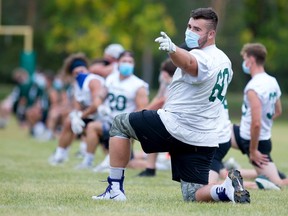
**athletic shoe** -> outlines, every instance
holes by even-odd
[[[92,169],[92,165],[91,164],[81,163],[77,165],[76,165],[74,169],[77,170],[84,170],[87,169],[85,170]]]
[[[0,118],[0,129],[5,128],[7,124],[7,120],[3,118]]]
[[[281,188],[269,180],[266,176],[261,175],[259,176],[255,179],[255,181],[259,189],[266,190],[276,190],[280,191],[281,189]]]
[[[93,169],[92,171],[94,172],[101,173],[109,173],[110,169],[110,159],[109,154],[108,154],[101,163],[94,168]]]
[[[250,203],[250,195],[248,191],[244,189],[242,176],[238,170],[233,170],[229,171],[228,175],[225,180],[224,183],[216,188],[216,192],[220,201],[231,201],[234,203]]]
[[[237,170],[232,170],[228,172],[228,177],[231,181],[231,183],[230,187],[227,188],[227,194],[229,193],[229,195],[227,195],[230,199],[232,202],[241,203],[250,203],[250,195],[248,191],[244,189],[243,183],[243,179],[239,171]]]
[[[109,184],[106,190],[103,194],[96,196],[92,196],[92,199],[95,200],[109,200],[122,201],[126,201],[126,198],[127,200],[123,187],[124,176],[123,178],[119,180],[115,179],[111,179],[109,176],[107,179],[107,180]]]
[[[241,167],[233,157],[230,157],[228,160],[223,163],[224,167],[228,170],[236,170],[241,168]]]
[[[285,175],[282,171],[281,173],[278,169],[278,172],[279,176],[282,180],[287,178],[286,175],[286,173]]]
[[[152,177],[156,176],[156,169],[154,169],[146,168],[146,169],[138,174],[139,177]]]
[[[69,157],[65,157],[57,158],[55,157],[55,153],[54,153],[49,157],[48,161],[50,165],[55,166],[62,164],[69,159],[67,158]]]

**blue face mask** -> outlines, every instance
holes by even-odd
[[[246,61],[243,61],[242,65],[242,69],[245,74],[250,74],[250,68],[246,66]]]
[[[190,48],[195,48],[199,47],[199,45],[198,41],[200,38],[200,36],[192,31],[187,29],[186,30],[185,35],[185,39],[186,45]]]
[[[118,68],[121,75],[125,76],[129,76],[129,75],[133,74],[134,69],[134,65],[130,63],[119,63],[119,68]]]

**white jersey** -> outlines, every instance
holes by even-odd
[[[198,67],[198,77],[193,76],[178,68],[176,70],[169,88],[168,97],[163,109],[157,110],[163,123],[170,134],[177,139],[185,143],[197,146],[217,147],[219,142],[217,126],[220,114],[220,108],[225,97],[228,85],[232,79],[233,73],[231,66],[231,62],[225,54],[214,45],[213,45],[200,49],[194,49],[189,52],[197,59]]]
[[[250,89],[251,90],[255,91],[258,97],[261,102],[262,107],[261,126],[259,140],[267,140],[271,138],[271,131],[273,123],[273,119],[272,118],[275,112],[275,105],[276,101],[280,98],[281,94],[280,88],[276,79],[265,72],[253,76],[244,89],[244,97],[242,107],[242,114],[240,126],[240,136],[247,140],[251,139],[250,133],[251,123],[251,108],[248,100],[247,93]]]
[[[106,100],[105,101],[105,105],[110,107],[111,111],[111,117],[113,118],[117,115],[123,113],[128,113],[136,111],[137,107],[135,102],[137,92],[140,88],[145,87],[147,90],[147,95],[149,91],[148,88],[149,87],[147,83],[141,79],[134,75],[129,76],[129,77],[122,80],[120,80],[120,76],[119,72],[114,72],[106,78],[106,86],[108,90],[108,95]]]
[[[231,122],[229,116],[229,112],[228,107],[227,100],[225,99],[222,104],[221,108],[221,112],[220,117],[218,124],[218,128],[219,144],[223,143],[227,143],[231,138]]]
[[[99,80],[102,86],[103,85],[104,87],[105,82],[103,78],[101,76],[94,74],[84,73],[82,73],[78,75],[75,82],[74,83],[74,94],[75,100],[81,104],[82,108],[86,108],[90,106],[92,102],[92,100],[91,93],[89,88],[89,84],[91,80]]]

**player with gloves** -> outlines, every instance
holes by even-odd
[[[106,95],[106,90],[104,86],[104,80],[101,76],[94,74],[89,73],[87,68],[88,64],[86,57],[83,53],[77,53],[69,56],[64,62],[63,67],[63,71],[67,74],[65,75],[71,76],[75,79],[73,83],[75,104],[74,109],[69,115],[65,121],[59,139],[58,145],[55,152],[49,159],[49,163],[52,165],[56,165],[63,162],[67,159],[68,153],[68,148],[72,142],[75,137],[82,134],[87,124],[95,119],[97,113],[97,109],[99,105],[101,105]]]
[[[166,51],[177,68],[169,88],[168,97],[163,108],[156,111],[148,110],[117,115],[114,119],[110,132],[109,150],[110,158],[110,171],[108,179],[108,186],[104,193],[91,198],[95,200],[112,200],[123,201],[127,199],[124,189],[125,169],[130,159],[130,138],[138,139],[145,153],[169,152],[171,157],[172,171],[172,179],[181,183],[181,189],[183,200],[188,201],[210,202],[214,201],[246,203],[250,202],[249,193],[244,189],[242,177],[238,171],[230,172],[222,185],[208,185],[208,181],[210,166],[219,141],[217,127],[220,116],[220,109],[233,74],[231,63],[225,53],[216,47],[215,42],[218,17],[213,8],[201,8],[193,10],[189,19],[185,35],[185,41],[188,47],[195,48],[189,52],[176,46],[165,32],[161,32],[161,36],[155,40],[159,45],[159,50]]]

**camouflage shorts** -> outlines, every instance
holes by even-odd
[[[129,115],[128,113],[124,113],[116,116],[113,121],[112,126],[110,130],[110,137],[116,136],[126,138],[132,138],[137,140],[137,137],[134,130],[131,126],[129,120]]]
[[[196,199],[195,194],[198,189],[204,186],[203,184],[199,184],[188,182],[184,182],[186,181],[181,180],[181,186],[182,194],[184,201],[196,201]]]

